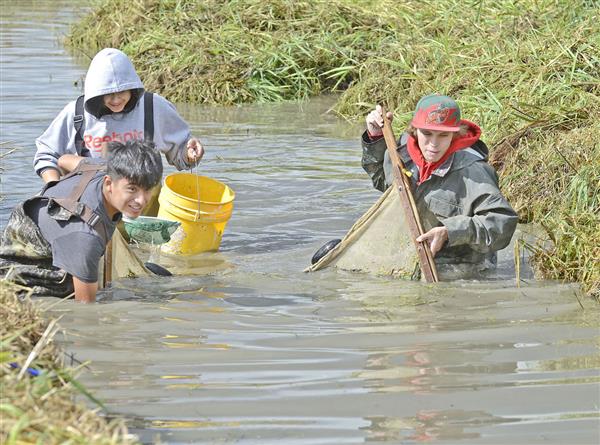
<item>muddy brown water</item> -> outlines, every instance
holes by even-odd
[[[101,295],[99,304],[86,305],[64,302],[51,309],[67,332],[60,342],[77,360],[92,361],[81,380],[106,404],[109,414],[125,415],[132,432],[147,444],[158,438],[164,443],[325,444],[380,443],[534,444],[599,443],[599,308],[589,300],[577,301],[577,286],[526,279],[516,288],[511,250],[504,251],[497,279],[484,282],[463,281],[431,285],[329,271],[312,274],[301,273],[315,250],[327,240],[341,236],[378,196],[360,167],[359,127],[347,123],[326,112],[335,99],[324,98],[301,104],[259,105],[231,108],[177,105],[208,149],[199,173],[227,182],[237,193],[233,217],[226,231],[220,252],[189,259],[166,258],[156,251],[144,253],[179,273],[173,278],[123,280]],[[1,141],[20,148],[2,161],[2,225],[14,204],[37,190],[42,185],[31,169],[34,141],[68,100],[78,95],[86,59],[74,59],[65,52],[59,41],[83,1],[42,1],[3,2],[1,22]]]

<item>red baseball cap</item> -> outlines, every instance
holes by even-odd
[[[421,98],[417,104],[411,124],[414,128],[441,131],[457,132],[460,130],[461,118],[460,110],[457,103],[448,96],[433,94]]]

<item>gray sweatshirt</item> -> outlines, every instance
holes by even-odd
[[[103,142],[119,141],[124,142],[131,139],[144,139],[144,87],[129,58],[121,51],[111,48],[105,48],[94,57],[87,72],[84,91],[85,126],[83,130],[83,140],[92,157],[100,157]],[[157,148],[164,153],[168,162],[179,170],[191,168],[187,161],[186,145],[191,136],[189,126],[178,114],[173,104],[158,94],[154,94],[154,142]],[[57,159],[64,154],[76,154],[74,118],[76,100],[66,105],[42,135],[36,139],[37,150],[33,162],[36,173],[40,174],[44,168],[57,168]],[[102,95],[119,92],[132,89],[132,99],[121,113],[112,113],[102,105]]]

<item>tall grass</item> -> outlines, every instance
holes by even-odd
[[[420,96],[437,91],[457,98],[465,117],[482,125],[484,139],[492,148],[492,163],[500,170],[503,190],[518,210],[522,220],[543,223],[556,246],[550,251],[533,246],[537,268],[546,277],[582,281],[587,290],[598,292],[597,222],[594,204],[600,186],[594,173],[600,168],[598,152],[600,105],[600,6],[597,0],[342,0],[205,0],[102,0],[92,13],[74,27],[67,43],[91,55],[106,45],[119,47],[131,56],[148,88],[175,100],[227,104],[301,99],[328,92],[342,92],[334,111],[348,119],[360,118],[378,101],[396,112],[395,127],[399,131],[406,125]],[[573,207],[564,203],[574,199],[579,203]]]
[[[131,56],[148,89],[160,92],[173,100],[225,104],[303,99],[328,91],[340,91],[354,81],[358,73],[358,65],[377,50],[377,40],[369,37],[376,32],[391,33],[391,27],[376,20],[367,11],[357,12],[343,2],[273,0],[192,1],[158,0],[108,0],[99,3],[95,10],[74,27],[68,39],[69,45],[81,49],[89,55],[106,46],[119,47]]]
[[[539,222],[545,229],[552,243],[550,248],[543,248],[543,243],[531,246],[538,269],[544,277],[574,281],[580,281],[591,295],[600,296],[600,210],[600,123],[595,121],[592,125],[563,132],[546,134],[540,143],[524,142],[514,151],[506,161],[504,172],[505,191],[516,198],[515,203],[521,214],[526,215],[530,220]]]
[[[0,279],[0,377],[0,443],[8,445],[34,444],[113,445],[125,445],[139,443],[128,432],[121,419],[106,420],[95,411],[73,400],[75,395],[83,395],[100,404],[74,377],[79,370],[65,367],[63,354],[54,342],[54,336],[58,329],[57,320],[45,320],[38,307],[34,305],[29,297],[19,298],[18,294],[26,293],[26,289]]]

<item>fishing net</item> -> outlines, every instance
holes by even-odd
[[[177,221],[172,221],[149,216],[141,216],[135,219],[129,219],[123,218],[125,230],[131,240],[141,243],[145,243],[157,245],[162,244],[169,241],[172,235],[181,224]]]
[[[354,224],[339,244],[330,251],[317,262],[306,269],[306,271],[315,271],[328,267],[334,267],[344,270],[369,273],[380,275],[390,275],[403,278],[412,278],[418,269],[418,256],[410,234],[409,227],[400,204],[398,193],[390,186],[376,203]]]
[[[109,263],[111,266],[111,280],[115,280],[121,278],[133,278],[153,275],[147,268],[142,261],[134,253],[121,234],[119,230],[115,230],[111,242],[111,246],[105,254],[112,255]],[[102,275],[104,272],[103,267],[101,267]],[[106,262],[103,263],[104,267],[107,267]]]

